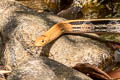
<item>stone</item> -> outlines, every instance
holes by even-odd
[[[21,2],[22,3],[26,6],[38,12],[45,11],[43,10],[48,10],[48,8],[44,1],[46,0],[15,0]]]
[[[6,11],[6,15],[4,12],[2,16],[2,21],[0,26],[1,28],[2,35],[5,36],[5,41],[7,38],[6,44],[6,48],[4,53],[6,61],[6,65],[11,66],[19,65],[25,59],[30,56],[38,57],[42,55],[45,56],[47,56],[53,59],[66,65],[67,66],[72,67],[76,65],[78,63],[88,63],[93,64],[98,66],[102,65],[101,66],[109,64],[111,61],[112,63],[111,56],[112,51],[103,43],[101,43],[98,41],[93,40],[89,38],[78,35],[65,35],[61,37],[56,40],[45,46],[40,48],[36,48],[34,45],[34,42],[36,39],[38,37],[46,31],[52,26],[57,23],[61,21],[64,21],[65,19],[58,17],[46,12],[37,13],[17,2],[12,1],[10,2],[4,2],[3,0],[3,5],[1,1],[1,7],[3,7],[5,3],[6,4],[10,3],[12,5],[8,5],[8,7]]]
[[[23,64],[20,64],[18,68],[16,68],[13,72],[7,79],[8,80],[93,80],[91,79],[82,73],[81,73],[66,66],[53,60],[46,57],[40,57],[39,59],[35,58],[30,58],[22,63]]]
[[[63,18],[58,17],[50,13],[46,12],[44,12],[38,13],[26,7],[20,3],[16,1],[14,1],[2,0],[0,3],[0,20],[1,18],[0,25],[0,32],[3,37],[4,43],[5,48],[3,49],[4,51],[4,60],[3,62],[6,67],[10,70],[16,71],[14,70],[17,69],[22,68],[19,70],[21,71],[25,69],[20,67],[24,67],[23,63],[26,62],[25,64],[27,64],[28,61],[29,63],[29,58],[33,57],[36,58],[40,58],[40,56],[45,56],[57,61],[58,62],[67,66],[68,67],[73,67],[78,63],[87,63],[97,65],[98,67],[102,66],[106,66],[112,62],[112,54],[111,56],[112,50],[108,48],[105,44],[106,43],[100,43],[99,41],[93,40],[87,37],[85,37],[78,35],[64,35],[54,41],[43,47],[41,47],[39,48],[34,46],[34,41],[42,34],[55,24],[59,22],[66,20]],[[32,66],[30,62],[31,67],[35,67],[33,64]],[[25,73],[29,75],[29,71],[28,69],[28,73]],[[19,73],[22,74],[21,72]]]

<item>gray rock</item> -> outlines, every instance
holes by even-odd
[[[52,46],[50,50],[50,56],[49,56],[50,58],[62,63],[70,67],[74,67],[77,63],[87,63],[101,67],[100,66],[104,67],[102,66],[107,66],[111,61],[112,63],[111,55],[112,51],[108,48],[105,45],[105,44],[99,42],[94,40],[91,40],[90,38],[79,36],[66,35],[64,36],[63,36],[55,42]],[[102,63],[104,64],[101,64]]]
[[[29,58],[33,57],[38,58],[40,58],[41,55],[46,56],[55,60],[69,67],[73,67],[74,66],[78,63],[87,63],[94,64],[98,66],[105,66],[112,62],[110,53],[112,52],[110,49],[105,46],[105,44],[99,42],[88,38],[77,35],[65,35],[56,40],[45,46],[40,48],[36,48],[34,45],[34,42],[36,39],[38,37],[50,28],[50,27],[59,22],[64,20],[66,19],[60,18],[58,17],[46,12],[39,13],[39,14],[26,7],[19,3],[14,1],[10,1],[4,0],[0,2],[1,11],[0,16],[1,20],[0,25],[0,31],[4,39],[3,39],[6,44],[5,45],[4,57],[5,61],[4,63],[8,69],[15,71],[15,69],[20,69],[20,71],[25,70],[24,67],[23,63],[27,64],[27,62],[29,62]],[[37,66],[32,65],[32,63],[28,63],[31,64],[29,65],[33,68]],[[40,74],[37,75],[41,74],[41,72],[35,72]],[[29,75],[29,71],[28,69],[28,73],[25,73]],[[52,65],[54,63],[48,63]],[[59,72],[59,70],[55,70],[58,72]],[[60,80],[64,80],[63,78]],[[35,79],[37,78],[32,77]],[[22,72],[19,73],[22,74]],[[23,75],[22,75],[22,76],[26,77]],[[40,61],[36,62],[37,63]],[[35,71],[37,70],[36,68]],[[23,69],[22,67],[23,65]]]
[[[66,65],[64,65],[53,60],[49,59],[45,57],[40,57],[39,59],[35,58],[31,58],[27,60],[21,64],[20,63],[19,67],[14,70],[13,73],[9,76],[7,80],[93,80],[91,79],[85,75],[77,71],[65,66]]]
[[[5,0],[1,0],[0,3],[0,19],[1,17],[0,26],[0,31],[4,36],[5,38],[5,36],[10,37],[10,35],[14,30],[17,26],[17,22],[18,24],[17,19],[17,15],[18,17],[20,12],[24,13],[31,12],[31,15],[33,11],[30,9],[24,6],[20,3],[15,1]]]
[[[49,44],[43,47],[36,49],[34,46],[34,42],[36,39],[38,37],[46,31],[52,26],[58,22],[65,20],[63,19],[45,12],[43,13],[36,13],[30,9],[27,8],[21,4],[12,1],[10,2],[4,2],[3,0],[3,5],[1,2],[2,7],[6,4],[11,3],[10,8],[8,4],[8,7],[6,11],[8,10],[8,14],[3,13],[3,18],[1,25],[0,24],[2,34],[8,38],[11,39],[6,41],[6,49],[4,53],[6,61],[6,65],[12,67],[20,64],[21,63],[30,56],[38,57],[41,55],[49,56],[49,57],[70,67],[72,67],[76,65],[78,63],[87,63],[94,64],[98,66],[103,66],[108,65],[108,63],[112,62],[111,57],[111,55],[112,51],[108,48],[105,45],[105,44],[99,42],[86,37],[84,37],[77,35],[65,35],[56,40]],[[104,61],[107,60],[106,62]]]
[[[2,11],[1,12],[0,16],[2,20],[0,27],[0,30],[3,37],[3,39],[6,44],[5,50],[4,52],[5,64],[8,69],[12,69],[14,71],[8,76],[8,80],[30,80],[71,80],[69,79],[74,80],[72,79],[79,80],[91,80],[90,78],[79,72],[65,66],[55,61],[53,61],[47,58],[43,58],[39,57],[41,51],[37,51],[36,50],[33,45],[34,41],[40,34],[37,33],[41,33],[46,29],[45,27],[47,24],[45,25],[45,23],[50,22],[50,21],[56,23],[56,22],[51,20],[44,16],[51,16],[44,13],[44,14],[42,13],[38,15],[36,14],[33,15],[34,12],[33,12],[26,8],[22,5],[16,2],[9,1],[5,0],[7,1],[1,1],[0,5]],[[31,58],[33,57],[38,57],[41,59]],[[55,19],[58,18],[57,22],[58,21],[61,20],[57,17],[55,17]],[[53,23],[51,24],[47,23],[50,25],[54,24]],[[39,49],[41,50],[41,48]],[[28,13],[29,12],[31,13]],[[37,30],[39,31],[36,31]],[[34,32],[36,33],[33,33]],[[36,54],[37,53],[39,54]]]

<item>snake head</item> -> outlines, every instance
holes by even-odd
[[[35,44],[34,42],[35,46],[37,46],[41,47],[47,44],[49,40],[47,36],[43,35],[41,35],[35,42]]]

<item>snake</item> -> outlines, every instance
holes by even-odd
[[[36,39],[34,45],[37,46],[41,47],[46,45],[47,44],[51,42],[63,34],[68,33],[75,33],[79,34],[88,33],[97,33],[101,34],[108,33],[120,34],[120,19],[116,19],[112,18],[113,19],[86,19],[72,20],[68,20],[57,23],[54,25],[39,37]]]

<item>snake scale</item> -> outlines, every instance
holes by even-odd
[[[76,34],[81,33],[98,33],[102,34],[107,33],[111,33],[120,34],[120,19],[90,19],[84,20],[85,19],[81,20],[68,20],[58,23],[54,25],[47,31],[38,38],[35,42],[35,46],[45,46],[45,45],[59,37],[61,35],[65,33],[78,33]]]

